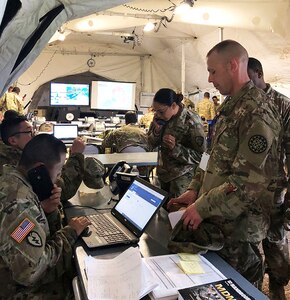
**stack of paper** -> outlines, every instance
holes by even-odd
[[[157,285],[153,280],[152,276],[145,264],[142,263],[141,256],[139,250],[136,248],[131,247],[113,259],[97,259],[90,256],[86,257],[85,261],[87,277],[88,277],[88,300],[100,300],[104,299],[109,300],[122,300],[120,299],[136,300],[140,299],[154,289]]]

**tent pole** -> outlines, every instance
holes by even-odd
[[[224,40],[223,32],[224,28],[223,27],[219,27],[219,40],[220,42]]]
[[[185,44],[186,43],[182,42],[182,49],[181,66],[181,92],[184,96],[185,90]]]

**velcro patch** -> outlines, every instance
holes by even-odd
[[[268,145],[267,139],[264,136],[260,135],[254,135],[249,139],[248,146],[249,144],[249,149],[253,152],[257,154],[263,153],[267,149]]]
[[[21,243],[23,240],[31,231],[35,226],[36,225],[27,218],[25,218],[14,231],[10,235],[16,242]]]
[[[35,247],[42,247],[43,243],[42,244],[42,240],[39,234],[35,231],[31,231],[28,235],[26,239],[29,244]]]

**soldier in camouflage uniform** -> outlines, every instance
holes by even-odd
[[[168,204],[169,209],[175,204],[187,204],[188,206],[182,218],[184,228],[193,232],[203,220],[215,223],[222,232],[225,238],[224,247],[217,252],[221,256],[239,272],[251,282],[260,288],[263,277],[263,261],[258,249],[259,243],[266,237],[270,222],[270,213],[273,207],[274,192],[276,188],[276,180],[278,172],[277,162],[279,158],[279,149],[281,142],[281,119],[278,112],[265,94],[250,81],[247,73],[248,53],[237,41],[225,40],[212,48],[207,55],[207,62],[210,82],[224,95],[228,95],[218,111],[210,156],[207,163],[204,158],[203,163],[205,172],[197,172],[190,185],[188,191],[176,199],[172,199]]]
[[[149,150],[147,136],[143,130],[136,125],[137,121],[137,116],[135,112],[130,111],[125,114],[125,121],[126,125],[118,129],[112,131],[106,135],[102,143],[102,149],[111,148],[116,148],[112,151],[121,152],[125,148],[131,146],[139,146],[143,148],[147,151]]]
[[[197,166],[199,164],[202,154],[205,150],[205,138],[203,128],[200,117],[195,113],[188,110],[181,103],[183,97],[182,94],[176,94],[172,89],[161,89],[155,94],[153,102],[153,107],[155,111],[155,116],[148,132],[148,140],[152,148],[159,147],[158,154],[158,160],[157,173],[161,188],[169,192],[171,196],[178,196],[184,192],[189,184]]]
[[[198,102],[196,107],[196,111],[201,118],[203,119],[203,117],[206,121],[209,120],[213,120],[216,114],[215,109],[214,103],[210,100],[210,94],[207,92],[205,92],[204,95],[204,99]]]
[[[31,126],[24,116],[19,116],[15,118],[4,120],[1,125],[1,133],[2,141],[0,144],[0,174],[2,174],[2,169],[4,164],[8,164],[14,166],[18,164],[22,150],[26,144],[30,141],[33,135],[33,130]],[[80,139],[76,139],[71,148],[71,153],[64,167],[60,176],[57,181],[57,185],[62,188],[61,200],[65,201],[74,196],[83,179],[84,167],[84,157],[82,153],[84,149],[85,145]]]
[[[26,175],[28,170],[42,164],[46,165],[53,183],[65,160],[66,147],[62,142],[50,135],[40,135],[33,138],[24,149],[17,169],[5,167],[4,174],[0,179],[0,278],[1,284],[0,299],[22,299],[57,300],[72,299],[71,281],[74,275],[72,260],[73,246],[79,234],[90,224],[86,217],[75,218],[70,221],[68,226],[62,228],[59,209],[61,189],[54,185],[50,198],[40,202],[32,189]]]
[[[255,85],[264,91],[274,103],[277,107],[282,118],[283,138],[281,153],[281,157],[279,161],[279,169],[278,186],[275,192],[274,205],[274,210],[271,216],[271,225],[266,239],[264,239],[262,243],[265,256],[265,261],[269,278],[269,283],[270,299],[286,299],[284,290],[284,286],[288,284],[290,273],[288,242],[283,224],[284,218],[283,214],[285,210],[284,205],[284,197],[287,191],[287,180],[289,176],[290,164],[290,99],[276,91],[268,84],[265,83],[264,78],[262,65],[259,60],[251,57],[250,56],[248,64],[248,75]]]
[[[149,106],[148,111],[144,116],[143,115],[139,122],[140,125],[144,125],[146,127],[144,128],[149,128],[152,121],[154,117],[154,114],[153,109],[154,108],[150,107]]]

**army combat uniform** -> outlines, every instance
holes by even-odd
[[[84,172],[84,158],[83,154],[79,153],[75,153],[70,155],[68,159],[62,169],[61,175],[57,180],[56,185],[62,188],[61,198],[62,202],[66,201],[75,195],[82,181]],[[19,162],[21,155],[22,151],[11,146],[9,146],[0,141],[0,175],[2,175],[3,169],[3,165],[6,164],[13,166],[17,166]]]
[[[204,98],[204,99],[198,102],[196,107],[196,111],[200,117],[204,117],[206,121],[209,120],[213,120],[216,114],[215,111],[214,103],[209,99],[208,98]]]
[[[275,193],[273,213],[271,215],[271,224],[266,239],[263,240],[263,248],[265,256],[265,261],[269,275],[269,280],[270,284],[283,285],[287,285],[290,274],[289,255],[287,238],[283,224],[284,202],[284,198],[287,188],[287,174],[289,177],[290,165],[290,99],[275,90],[267,83],[266,93],[273,101],[277,107],[282,118],[283,135],[281,157],[279,160],[279,168],[278,187]],[[286,169],[285,165],[284,161],[286,161]]]
[[[203,128],[200,117],[195,113],[190,111],[186,108],[182,107],[176,116],[174,116],[165,124],[160,132],[156,133],[154,123],[151,123],[148,133],[148,140],[152,148],[159,147],[158,154],[157,174],[161,184],[161,188],[169,192],[172,197],[178,196],[184,192],[190,182],[198,164],[199,164],[202,154],[205,150],[205,138]],[[175,136],[176,142],[175,146],[172,151],[164,145],[162,141],[163,136],[169,134]]]
[[[218,253],[231,265],[251,282],[259,286],[263,277],[263,268],[261,256],[258,249],[258,244],[266,237],[270,222],[270,213],[273,207],[274,192],[276,188],[276,180],[278,171],[277,162],[279,158],[278,150],[281,142],[281,119],[273,104],[262,91],[255,87],[253,83],[249,82],[235,95],[226,99],[221,106],[216,122],[211,153],[207,164],[206,173],[198,172],[189,187],[199,193],[195,205],[197,211],[203,219],[211,220],[221,229],[225,237],[225,245]]]
[[[0,276],[1,285],[0,294],[0,299],[28,299],[49,300],[54,299],[59,300],[68,299],[72,299],[71,287],[71,281],[74,275],[72,268],[72,256],[73,252],[72,247],[78,237],[73,227],[67,226],[61,229],[61,221],[59,212],[58,210],[46,215],[41,207],[38,199],[27,180],[20,172],[15,169],[11,169],[6,173],[6,167],[4,175],[0,177]]]
[[[151,112],[146,113],[140,120],[139,124],[142,125],[146,126],[145,127],[145,128],[149,128],[152,121],[154,117],[154,112],[151,111]]]
[[[139,146],[143,148],[147,151],[149,150],[148,145],[147,136],[143,130],[136,125],[134,124],[129,124],[117,129],[112,131],[107,135],[106,136],[103,141],[102,144],[103,149],[108,148],[116,147],[115,151],[119,153],[120,152],[125,148],[129,146]]]
[[[24,109],[22,103],[21,103],[17,94],[13,92],[6,92],[0,99],[0,112],[1,110],[4,114],[7,110],[12,110],[16,111],[20,114],[22,115],[24,113]]]

